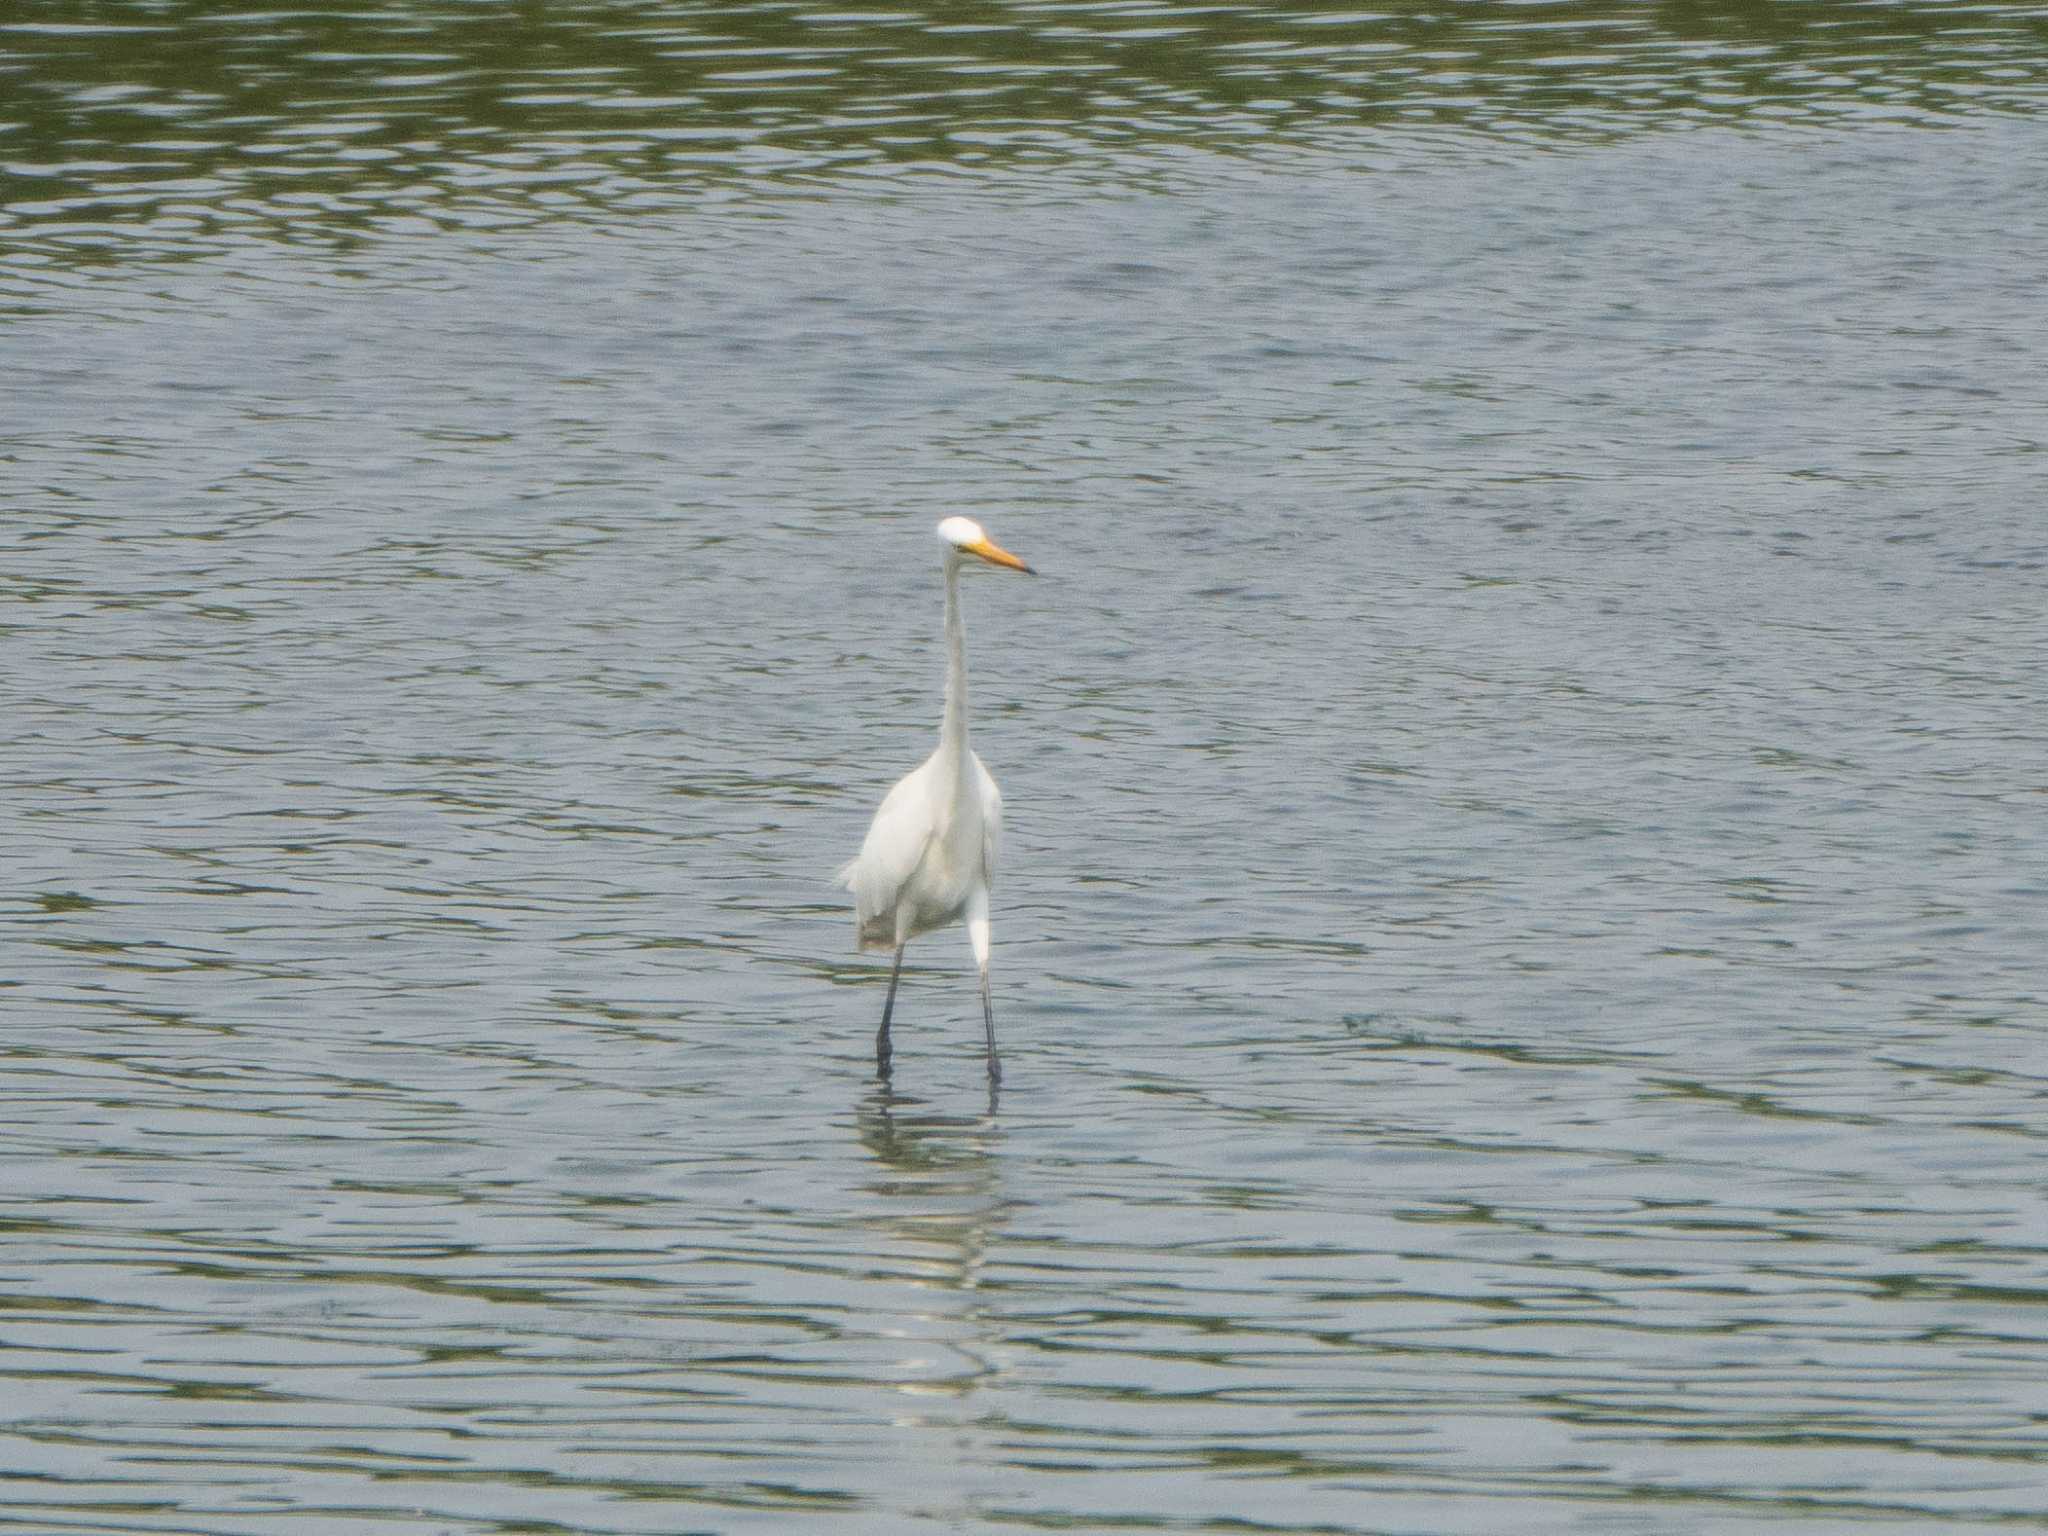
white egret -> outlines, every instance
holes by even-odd
[[[894,949],[894,962],[876,1043],[877,1071],[886,1077],[891,1057],[890,1024],[905,948],[911,938],[964,919],[979,974],[991,1087],[1000,1080],[989,983],[990,893],[1000,842],[1001,799],[995,782],[969,744],[965,641],[958,596],[959,572],[969,555],[995,566],[1036,575],[1027,563],[995,544],[977,522],[961,515],[939,522],[936,533],[944,543],[945,622],[948,662],[943,721],[937,750],[892,787],[875,814],[858,855],[841,870],[838,878],[854,893],[858,948]]]

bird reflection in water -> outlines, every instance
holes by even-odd
[[[885,1378],[902,1391],[902,1419],[930,1431],[934,1454],[955,1464],[943,1475],[936,1461],[925,1469],[941,1483],[956,1478],[961,1496],[970,1500],[1002,1453],[990,1440],[991,1410],[979,1394],[1002,1377],[1011,1323],[985,1273],[989,1254],[1000,1245],[1011,1202],[1002,1194],[1001,1127],[993,1116],[940,1113],[919,1099],[897,1094],[886,1082],[871,1084],[855,1108],[857,1134],[874,1165],[859,1202],[858,1224],[865,1232],[866,1264],[878,1297],[876,1336],[893,1342]]]

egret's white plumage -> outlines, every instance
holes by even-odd
[[[968,744],[965,642],[958,597],[959,572],[967,557],[1031,574],[1030,566],[993,543],[979,524],[965,517],[950,517],[937,526],[944,544],[945,617],[948,663],[944,713],[938,749],[890,789],[872,821],[859,854],[840,871],[840,880],[854,893],[858,947],[894,949],[895,959],[877,1042],[877,1068],[886,1074],[891,1052],[889,1029],[905,945],[913,937],[964,919],[980,976],[986,1031],[988,1069],[992,1082],[1000,1077],[989,988],[989,898],[1000,845],[1001,798],[993,778]]]

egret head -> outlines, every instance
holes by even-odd
[[[948,557],[957,559],[959,555],[971,555],[991,564],[1035,575],[1035,571],[1026,562],[993,542],[979,523],[965,516],[952,516],[937,525],[938,536],[956,553]]]

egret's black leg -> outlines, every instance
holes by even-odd
[[[988,971],[984,967],[980,973],[981,993],[984,1010],[988,1074],[992,1088],[1001,1081],[1001,1067],[997,1051]]]
[[[885,1079],[889,1076],[891,1055],[890,1022],[899,981],[905,946],[899,945],[896,950],[884,1009],[876,1040],[876,1063],[878,1076]]]

